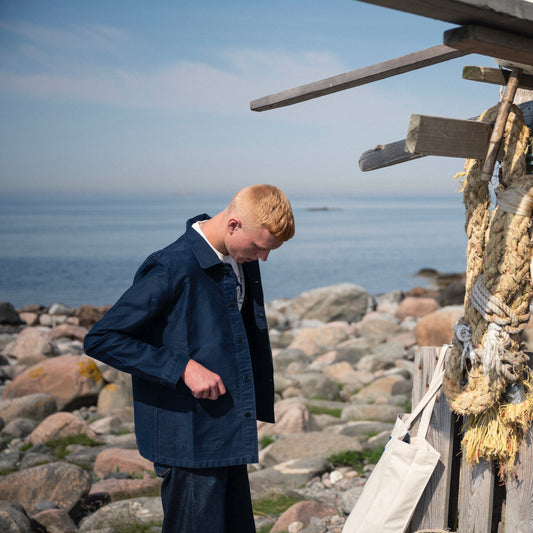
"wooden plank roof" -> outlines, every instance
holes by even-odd
[[[473,24],[501,30],[530,37],[533,35],[533,2],[526,0],[402,0],[358,0],[366,3],[389,8],[459,25],[469,25]]]

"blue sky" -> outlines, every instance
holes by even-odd
[[[290,193],[453,193],[458,186],[451,177],[464,166],[461,159],[431,157],[364,174],[358,167],[359,154],[373,146],[405,138],[411,113],[468,119],[497,103],[499,87],[461,80],[463,65],[497,66],[491,57],[470,56],[295,105],[261,113],[249,111],[250,100],[443,43],[442,34],[453,25],[350,0],[198,1],[167,0],[141,1],[0,0],[0,191],[158,192],[173,194],[231,191],[252,183],[275,183]]]

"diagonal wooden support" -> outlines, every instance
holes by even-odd
[[[250,110],[255,111],[263,111],[290,105],[362,85],[435,64],[463,56],[469,53],[443,45],[439,45],[434,47],[416,52],[387,61],[345,73],[257,99],[250,102]]]
[[[505,93],[500,105],[497,116],[491,136],[487,153],[481,175],[481,180],[486,181],[490,181],[494,168],[503,135],[506,122],[509,114],[510,108],[518,87],[521,69],[512,69]]]

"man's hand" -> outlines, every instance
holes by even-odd
[[[226,393],[226,389],[219,375],[209,370],[197,362],[191,359],[187,364],[181,376],[184,382],[191,390],[194,397],[201,399],[205,399],[216,400],[222,395]]]

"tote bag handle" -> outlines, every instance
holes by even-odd
[[[426,437],[428,431],[433,409],[435,398],[441,387],[443,380],[446,360],[448,351],[452,345],[443,345],[440,352],[438,361],[436,366],[428,389],[425,395],[418,403],[406,420],[404,421],[406,429],[409,430],[416,419],[420,414],[423,411],[417,435],[422,438]],[[426,406],[431,407],[425,410]]]

